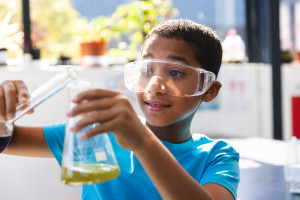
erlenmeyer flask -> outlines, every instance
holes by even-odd
[[[6,122],[7,123],[0,122],[0,153],[4,150],[8,143],[9,143],[13,127],[13,123],[20,118],[29,111],[37,106],[46,100],[60,91],[69,83],[73,80],[74,80],[78,79],[78,75],[76,71],[71,67],[68,67],[67,69],[59,73],[50,79],[35,90],[30,94],[30,97],[27,103],[29,106],[25,108],[24,109],[24,105],[19,105],[18,107],[17,105],[15,118]]]
[[[94,124],[86,127],[78,133],[73,133],[70,129],[74,124],[84,117],[84,115],[79,115],[79,116],[68,118],[66,129],[62,162],[62,170],[61,179],[63,183],[72,186],[79,186],[87,184],[92,184],[107,181],[117,177],[120,173],[120,169],[116,159],[108,136],[106,133],[102,133],[87,140],[81,140],[80,135],[90,128],[100,125],[98,124]],[[90,89],[91,83],[86,80],[77,80],[79,81],[74,81],[67,86],[69,102],[70,102],[70,108],[74,108],[75,104],[71,102],[71,99],[81,92]]]

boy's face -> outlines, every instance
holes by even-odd
[[[173,96],[163,91],[162,87],[156,87],[154,83],[148,83],[153,85],[148,85],[149,89],[144,92],[137,93],[138,102],[144,114],[147,119],[147,122],[154,126],[161,127],[173,124],[182,120],[189,117],[192,117],[194,112],[196,111],[201,102],[201,96],[185,97]],[[201,66],[196,59],[193,51],[191,46],[186,42],[182,40],[170,39],[158,37],[152,37],[147,39],[142,50],[142,59],[159,59],[197,67],[201,67]]]

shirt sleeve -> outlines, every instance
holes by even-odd
[[[61,167],[62,156],[65,133],[65,125],[64,123],[60,123],[62,124],[48,125],[43,127],[44,134],[46,142],[50,150],[58,162]]]
[[[224,141],[218,141],[212,150],[211,154],[210,154],[208,162],[206,164],[206,169],[201,179],[200,184],[203,185],[209,183],[213,183],[221,185],[227,189],[231,192],[235,199],[237,199],[237,190],[238,184],[240,180],[239,159],[239,155],[234,149],[234,148]]]

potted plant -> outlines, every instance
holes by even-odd
[[[111,19],[107,17],[100,16],[100,17],[94,19],[90,22],[83,22],[82,20],[79,26],[80,43],[81,57],[81,64],[85,67],[91,67],[95,66],[106,67],[108,66],[106,55],[108,44],[111,39],[112,35],[112,31],[111,27],[112,23]]]
[[[109,17],[100,16],[89,22],[79,24],[81,40],[82,64],[84,66],[98,66],[98,63],[103,62],[103,59],[107,59],[106,54],[111,57],[124,58],[128,60],[134,60],[139,56],[139,52],[145,36],[154,26],[165,20],[173,18],[178,14],[178,10],[173,8],[171,0],[148,0],[146,1],[136,1],[118,6],[115,12]],[[108,48],[109,41],[113,47]]]

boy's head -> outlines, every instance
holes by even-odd
[[[157,127],[165,127],[174,124],[189,125],[194,115],[202,101],[207,102],[216,97],[221,87],[220,83],[214,80],[214,76],[211,72],[217,74],[219,70],[221,62],[222,52],[220,41],[210,29],[187,20],[172,20],[159,25],[150,31],[145,40],[142,50],[142,61],[126,64],[124,77],[127,88],[136,92],[138,103],[147,120],[148,124]]]
[[[160,24],[152,29],[147,35],[145,39],[145,42],[150,38],[154,36],[172,39],[182,40],[190,44],[197,60],[204,69],[213,72],[217,76],[221,65],[222,59],[222,48],[220,40],[217,36],[213,31],[213,30],[203,25],[194,22],[189,20],[179,19],[177,20],[169,20],[165,22]]]

